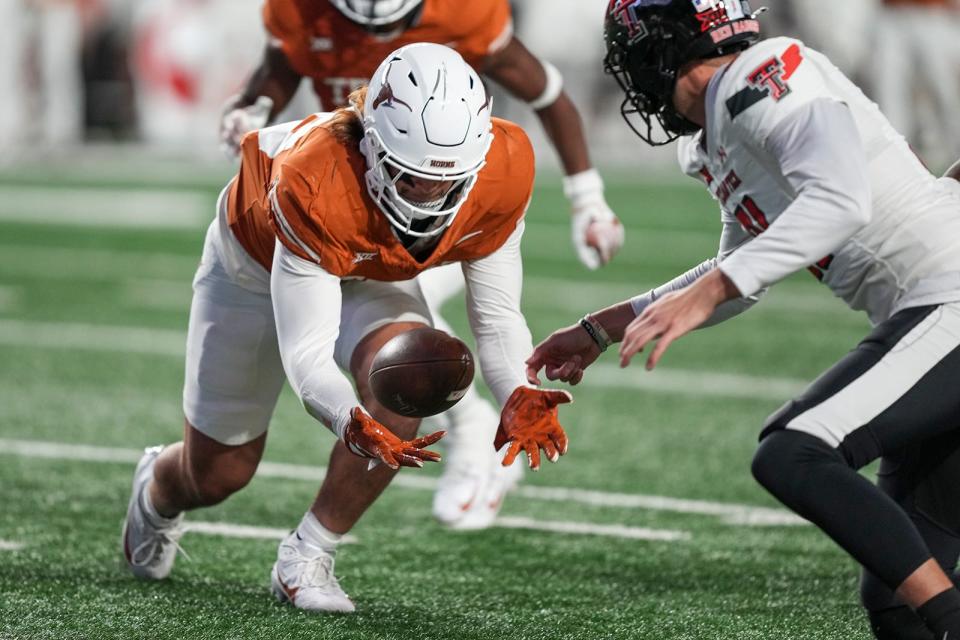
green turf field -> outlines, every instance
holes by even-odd
[[[612,349],[574,392],[577,403],[560,411],[571,442],[568,456],[528,477],[503,508],[504,526],[477,533],[450,532],[431,522],[430,481],[440,469],[405,470],[354,531],[356,542],[342,547],[336,568],[359,610],[354,616],[313,617],[275,603],[267,587],[279,533],[295,525],[313,497],[320,471],[292,465],[323,466],[333,438],[285,392],[273,424],[265,459],[276,464],[223,506],[189,515],[193,521],[258,527],[246,539],[191,531],[181,541],[191,560],[181,557],[170,581],[156,584],[139,583],[120,566],[119,535],[137,449],[179,438],[182,347],[190,298],[190,282],[219,185],[218,177],[193,174],[113,178],[52,170],[43,180],[0,175],[0,638],[432,638],[868,639],[856,599],[856,566],[813,527],[795,523],[753,482],[748,468],[761,422],[790,395],[855,344],[868,326],[804,273],[783,284],[748,315],[676,343],[656,372],[618,371]],[[628,246],[612,266],[596,274],[580,268],[569,245],[566,206],[556,182],[542,179],[527,220],[525,310],[536,340],[596,307],[617,301],[683,271],[715,251],[719,222],[714,203],[694,184],[611,185],[610,200],[628,227]],[[452,324],[466,330],[461,301],[447,306]]]

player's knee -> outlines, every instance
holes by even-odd
[[[776,431],[765,437],[760,443],[752,461],[751,470],[752,474],[759,484],[776,496],[782,495],[790,479],[791,469],[794,465],[793,456],[794,448],[792,440],[785,431]]]
[[[245,487],[251,481],[256,469],[256,465],[237,464],[233,459],[230,464],[211,464],[195,463],[191,465],[190,481],[194,500],[198,506],[212,506],[218,504]]]
[[[751,471],[756,480],[773,495],[788,505],[794,504],[802,496],[803,488],[808,480],[815,475],[820,464],[829,464],[837,461],[837,453],[820,439],[802,432],[787,430],[777,430],[766,436],[761,442],[755,454],[752,464]]]

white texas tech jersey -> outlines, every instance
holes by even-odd
[[[932,176],[876,106],[824,56],[794,39],[772,38],[749,48],[713,78],[707,92],[706,129],[679,141],[680,163],[686,173],[704,182],[721,207],[724,226],[720,257],[730,268],[758,274],[733,279],[746,297],[773,283],[771,265],[809,240],[803,227],[777,249],[763,254],[746,252],[737,257],[738,250],[763,234],[797,199],[805,187],[794,174],[789,181],[782,168],[783,155],[775,156],[774,149],[784,149],[781,131],[792,125],[793,138],[798,130],[791,117],[825,101],[836,111],[836,103],[845,104],[851,115],[864,150],[851,153],[851,163],[866,155],[870,218],[852,237],[841,237],[823,257],[811,261],[807,268],[853,308],[865,310],[874,324],[907,307],[960,300],[960,183]],[[815,139],[831,133],[808,126],[798,134]],[[825,200],[821,206],[804,210],[830,213],[831,203]]]

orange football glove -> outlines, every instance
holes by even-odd
[[[358,406],[351,409],[351,423],[344,432],[343,439],[349,450],[357,456],[378,460],[395,470],[401,466],[414,467],[423,467],[423,461],[437,462],[441,460],[440,454],[425,449],[441,439],[447,432],[441,431],[409,441],[402,440],[385,427],[362,411]]]
[[[544,451],[551,462],[556,462],[559,456],[566,453],[568,445],[567,436],[558,421],[558,405],[572,402],[572,396],[565,390],[542,390],[526,387],[518,387],[511,395],[502,410],[500,423],[494,442],[495,449],[499,451],[506,443],[510,444],[502,463],[505,467],[511,465],[521,450],[526,452],[530,468],[538,471],[540,464],[540,448]]]

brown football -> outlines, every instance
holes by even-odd
[[[462,398],[472,381],[475,369],[472,355],[466,344],[444,332],[430,328],[421,328],[402,333],[389,340],[374,357],[369,374],[369,381],[373,394],[383,406],[400,415],[414,417],[425,417],[440,413],[450,408]]]

